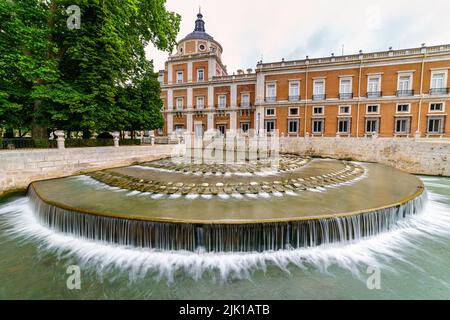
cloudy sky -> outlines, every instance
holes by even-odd
[[[417,47],[424,43],[434,45],[450,43],[450,0],[307,0],[228,0],[224,1],[212,0],[167,0],[167,8],[178,13],[182,16],[181,28],[178,39],[193,31],[197,12],[200,5],[206,24],[206,31],[222,44],[224,49],[223,60],[230,75],[238,69],[255,68],[257,61],[261,59],[265,62],[296,59],[303,59],[307,54],[311,57],[329,56],[333,51],[336,55],[357,53],[361,49],[365,52],[385,50],[391,46],[395,49]],[[154,60],[156,70],[163,69],[168,54],[149,47],[147,57]]]

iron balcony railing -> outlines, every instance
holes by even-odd
[[[314,94],[312,97],[313,100],[325,100],[326,98],[326,94]]]
[[[227,105],[225,104],[217,104],[216,107],[218,109],[226,109],[227,107]]]
[[[414,90],[398,90],[397,92],[397,96],[399,97],[404,96],[413,96],[414,94]]]
[[[373,91],[371,92],[367,92],[367,98],[377,98],[382,97],[382,92],[380,91]]]
[[[294,101],[300,101],[300,95],[292,95],[294,96],[289,96],[289,101],[293,102]]]
[[[266,97],[265,100],[267,103],[273,103],[277,101],[277,98],[275,97]]]
[[[205,109],[205,105],[196,105],[194,108],[198,110],[202,110]]]
[[[449,88],[431,88],[430,91],[430,95],[437,95],[448,94],[449,92]]]
[[[251,108],[253,107],[251,103],[242,103],[242,101],[239,105],[240,108]]]
[[[339,93],[339,99],[342,100],[352,99],[353,97],[353,93]]]

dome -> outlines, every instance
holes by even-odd
[[[179,42],[179,44],[180,44],[187,41],[194,40],[201,40],[214,43],[219,47],[220,51],[224,51],[221,45],[216,41],[215,41],[213,37],[207,33],[206,32],[205,27],[205,23],[203,19],[203,15],[200,11],[197,15],[197,19],[195,22],[195,27],[194,31],[190,33]]]
[[[197,16],[197,19],[195,23],[195,27],[194,31],[186,36],[182,41],[194,39],[198,39],[210,41],[215,39],[207,33],[206,34],[205,27],[205,23],[203,20],[203,15],[199,12]]]

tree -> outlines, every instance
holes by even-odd
[[[161,106],[159,84],[153,70],[153,64],[145,58],[145,47],[152,43],[161,50],[172,51],[179,28],[180,16],[165,9],[165,0],[20,0],[9,0],[0,6],[0,15],[7,17],[7,29],[1,29],[9,43],[0,45],[2,52],[14,54],[9,60],[30,62],[26,67],[21,64],[13,65],[11,72],[18,76],[12,85],[6,78],[6,73],[0,75],[0,121],[14,127],[20,124],[1,114],[14,114],[17,121],[24,114],[28,114],[33,127],[34,137],[42,136],[45,127],[63,129],[71,131],[109,131],[120,128],[129,130],[152,129],[154,125],[160,126],[162,117],[159,110]],[[69,5],[78,5],[81,9],[81,29],[68,29],[66,24],[68,16],[66,9]],[[0,66],[6,64],[9,59],[0,57]],[[19,88],[20,94],[3,88]],[[23,34],[27,35],[22,40],[15,42]]]
[[[160,97],[160,88],[157,74],[153,72],[153,64],[143,61],[143,69],[137,75],[130,84],[123,87],[119,92],[115,110],[113,127],[117,130],[133,131],[134,130],[153,130],[163,127],[164,120],[161,111],[163,103]]]
[[[35,130],[45,131],[37,127],[38,120],[33,108],[38,106],[38,100],[34,98],[36,88],[48,81],[53,81],[57,80],[56,63],[48,55],[49,50],[53,50],[49,37],[50,33],[47,23],[49,16],[49,10],[43,1],[27,0],[15,1],[9,0],[0,2],[0,125],[7,130],[18,129],[29,130],[33,125]]]

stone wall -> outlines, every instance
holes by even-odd
[[[26,189],[31,182],[35,181],[68,176],[84,172],[93,171],[108,168],[126,166],[136,162],[141,162],[153,160],[170,155],[172,151],[176,146],[166,145],[157,145],[153,146],[126,146],[118,148],[113,147],[83,148],[66,149],[22,150],[0,151],[0,195],[9,192],[22,190]]]
[[[341,159],[352,159],[358,161],[376,162],[388,165],[411,173],[418,174],[442,176],[450,176],[450,139],[432,139],[380,138],[293,138],[285,137],[280,139],[281,152],[295,153],[309,156],[326,157]]]

